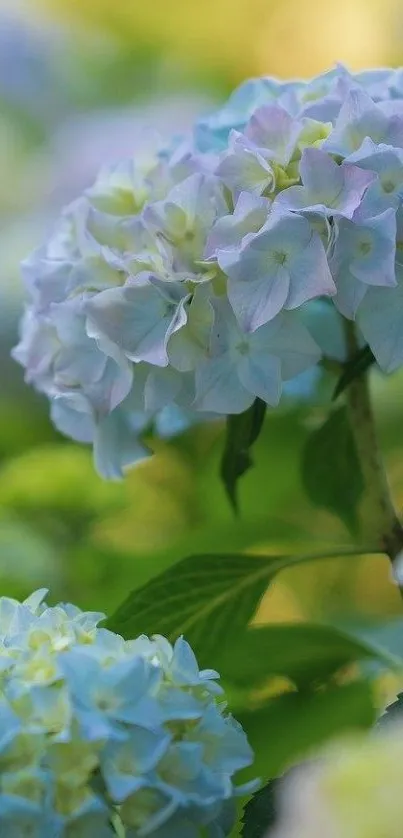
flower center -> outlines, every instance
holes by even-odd
[[[388,179],[382,181],[382,188],[384,192],[388,194],[393,192],[395,188],[395,185],[392,180]]]
[[[273,254],[273,258],[276,263],[280,265],[284,265],[287,259],[287,256],[284,252],[280,251],[274,251]]]
[[[369,241],[361,241],[359,245],[359,253],[364,256],[369,254],[371,252],[372,248],[372,243]]]

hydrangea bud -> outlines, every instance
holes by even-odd
[[[74,439],[93,444],[96,468],[103,476],[119,477],[126,466],[149,453],[140,438],[150,423],[167,428],[170,415],[175,417],[174,428],[210,415],[241,413],[258,397],[275,408],[287,383],[315,366],[328,349],[327,325],[319,329],[316,314],[325,309],[355,321],[383,371],[389,372],[403,364],[403,76],[399,69],[352,74],[340,66],[310,81],[281,82],[266,78],[244,82],[219,112],[203,118],[192,135],[141,159],[123,161],[102,172],[94,187],[65,210],[52,235],[23,265],[29,301],[14,356],[26,369],[26,378],[51,399],[51,414],[57,428]]]
[[[0,829],[9,838],[93,838],[94,834],[107,838],[117,833],[133,838],[149,835],[158,838],[199,836],[224,837],[231,830],[233,797],[244,790],[234,785],[234,774],[252,762],[252,753],[243,730],[226,710],[215,670],[200,670],[190,645],[181,637],[172,645],[162,636],[142,636],[128,642],[118,635],[97,626],[104,614],[86,612],[66,603],[48,608],[43,601],[46,591],[37,591],[23,603],[4,597],[0,598]]]
[[[265,838],[360,838],[400,838],[403,813],[401,789],[400,767],[403,754],[403,729],[401,723],[390,723],[384,731],[360,735],[327,747],[317,760],[292,770],[282,782],[278,802],[278,819]]]

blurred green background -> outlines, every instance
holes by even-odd
[[[0,515],[0,593],[22,596],[37,586],[50,586],[52,600],[67,599],[86,607],[111,611],[130,589],[191,552],[246,550],[275,553],[327,549],[350,544],[350,534],[328,514],[313,509],[304,497],[299,476],[300,451],[309,430],[325,413],[326,385],[313,404],[289,403],[270,415],[256,449],[256,467],[241,483],[241,519],[235,520],[218,479],[218,465],[223,443],[223,426],[219,423],[196,429],[168,443],[155,440],[156,455],[132,471],[123,483],[105,483],[94,474],[90,451],[58,436],[48,420],[48,403],[25,386],[20,368],[9,359],[24,301],[18,262],[41,241],[59,208],[91,183],[99,166],[147,143],[146,129],[169,135],[189,128],[196,115],[212,108],[243,78],[256,74],[311,76],[339,60],[354,68],[402,62],[403,9],[400,0],[342,0],[328,5],[316,0],[107,0],[0,0]],[[281,576],[262,604],[258,619],[265,621],[394,615],[401,607],[384,558],[369,556],[306,566]],[[373,382],[379,426],[397,501],[403,500],[401,379],[396,376],[386,381],[375,375]]]

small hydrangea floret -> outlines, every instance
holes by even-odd
[[[108,477],[120,477],[125,467],[149,453],[140,437],[150,425],[174,429],[209,416],[242,413],[258,396],[270,406],[277,406],[283,391],[295,392],[297,377],[318,364],[338,337],[340,315],[354,321],[384,372],[395,370],[403,364],[403,222],[403,75],[401,70],[370,71],[354,74],[340,66],[312,80],[281,82],[266,77],[245,82],[220,110],[200,120],[192,135],[145,157],[123,161],[102,171],[95,185],[65,210],[49,240],[26,261],[23,268],[29,299],[14,357],[26,368],[26,379],[50,398],[52,419],[61,431],[78,441],[92,443],[97,471]],[[326,325],[316,327],[326,299]],[[331,322],[336,339],[328,334]]]

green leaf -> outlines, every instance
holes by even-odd
[[[268,783],[254,794],[245,806],[244,812],[242,820],[243,826],[241,834],[241,838],[263,838],[270,828],[274,826],[277,814],[276,807],[276,797],[281,780],[275,779]]]
[[[257,440],[262,428],[266,411],[266,404],[261,400],[257,398],[250,408],[241,414],[227,416],[225,445],[221,465],[221,476],[234,511],[238,513],[237,482],[253,464],[250,449]]]
[[[286,568],[315,560],[355,554],[361,552],[353,549],[347,551],[339,550],[319,555],[311,554],[299,556],[254,556],[243,554],[202,555],[186,558],[132,592],[107,622],[107,627],[127,638],[132,638],[143,633],[150,634],[161,633],[173,640],[183,634],[193,647],[201,664],[213,665],[213,660],[219,655],[221,646],[227,639],[244,630],[252,618],[263,594],[277,573]]]
[[[252,688],[260,685],[267,681],[270,676],[285,676],[301,688],[306,688],[314,683],[322,683],[342,668],[358,661],[369,659],[380,661],[390,668],[402,670],[402,661],[377,645],[372,644],[331,626],[305,623],[269,625],[244,631],[222,646],[217,666],[223,676],[238,687],[248,685]]]
[[[333,625],[351,637],[371,647],[376,653],[374,662],[370,664],[370,670],[366,667],[366,671],[377,676],[379,672],[379,662],[383,667],[389,658],[390,668],[403,669],[403,617],[396,617],[388,620],[366,620],[361,618],[337,620]]]
[[[272,700],[259,710],[238,714],[238,718],[245,730],[255,754],[255,760],[253,766],[239,773],[240,783],[258,775],[264,780],[279,776],[283,771],[303,758],[320,745],[333,737],[354,729],[372,727],[376,716],[376,711],[370,681],[360,680],[346,685],[329,688],[324,691],[288,693]]]
[[[353,358],[352,358],[344,364],[344,370],[338,381],[333,394],[333,400],[336,400],[341,393],[358,377],[364,374],[375,362],[375,358],[369,346],[365,346],[356,353]]]
[[[349,530],[355,532],[358,526],[357,508],[364,490],[364,484],[359,461],[346,407],[343,406],[330,414],[322,426],[312,432],[306,441],[302,457],[302,478],[305,489],[310,499],[316,506],[325,508],[339,516]]]
[[[295,557],[260,557],[245,555],[218,555],[195,556],[185,559],[132,593],[107,623],[107,627],[127,637],[134,637],[142,633],[150,634],[161,633],[173,640],[184,633],[201,660],[208,659],[216,650],[227,634],[244,628],[253,616],[260,600],[270,582],[277,572],[295,562]]]

